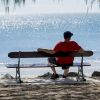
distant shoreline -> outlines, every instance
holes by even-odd
[[[48,72],[52,73],[51,69],[49,68],[25,68],[21,69],[21,77],[23,78],[28,77],[32,78],[31,77],[42,75]],[[93,66],[90,66],[84,67],[84,74],[89,77],[91,77],[92,73],[95,71],[100,71],[100,68],[98,63],[96,66],[94,62],[92,65]],[[6,68],[6,66],[2,64],[1,65],[3,66],[0,66],[0,77],[1,77],[6,74],[8,73],[12,75],[14,77],[15,77],[16,69],[10,68]],[[71,66],[70,71],[71,72],[77,72],[78,70],[78,68],[77,67],[73,68]],[[60,68],[56,68],[58,73],[59,74],[63,74],[63,70]]]

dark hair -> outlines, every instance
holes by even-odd
[[[69,31],[65,31],[67,32],[64,32],[64,39],[68,38],[72,38],[70,37],[74,34]]]

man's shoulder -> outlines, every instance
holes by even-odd
[[[62,45],[66,43],[67,42],[61,41],[56,44],[57,45]],[[69,41],[69,43],[74,44],[79,44],[75,41]]]
[[[70,41],[70,43],[77,44],[77,42],[75,41]]]
[[[63,41],[59,41],[57,44],[57,45],[65,43]]]
[[[60,42],[56,43],[55,47],[59,47],[63,45],[63,41],[58,41]]]

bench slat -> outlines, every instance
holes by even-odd
[[[31,58],[44,57],[69,57],[70,56],[79,57],[83,56],[88,57],[93,55],[93,52],[91,51],[85,51],[84,53],[72,52],[58,52],[54,54],[51,54],[43,52],[38,52],[34,51],[32,52],[10,52],[8,55],[8,57],[13,58]]]
[[[50,65],[46,64],[22,64],[21,63],[20,68],[38,68],[51,67]],[[18,66],[18,64],[7,64],[6,67],[9,68],[17,68]],[[73,66],[70,67],[73,67],[81,66],[81,63],[73,63]],[[83,66],[91,66],[91,64],[87,63],[83,63]],[[53,65],[56,67],[60,67],[62,66]]]

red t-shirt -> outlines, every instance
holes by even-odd
[[[61,51],[65,52],[69,51],[67,52],[72,51],[76,51],[82,48],[74,41],[69,41],[68,43],[66,42],[60,42],[57,44],[56,45],[54,48],[54,51],[57,52]],[[56,57],[56,59],[57,63],[62,64],[69,64],[73,63],[74,57]]]

